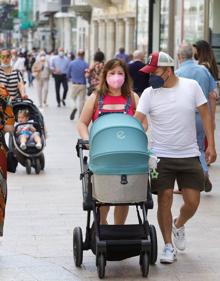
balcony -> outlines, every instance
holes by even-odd
[[[88,0],[74,0],[76,1],[72,1],[73,5],[71,7],[76,14],[77,16],[81,16],[82,17],[88,21],[90,21],[91,17],[92,7],[89,2]]]
[[[40,13],[46,16],[51,16],[49,15],[54,14],[62,9],[61,8],[60,0],[47,0],[45,1],[40,1],[39,4],[39,9]]]
[[[103,1],[97,0],[88,0],[89,4],[92,6],[99,8],[105,8],[109,6],[114,5],[123,4],[124,0],[101,0]]]

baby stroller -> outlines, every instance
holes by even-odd
[[[134,118],[125,114],[112,113],[98,118],[94,123],[90,131],[89,142],[89,163],[87,163],[88,157],[84,155],[84,151],[87,147],[88,142],[79,139],[76,147],[78,156],[80,160],[81,171],[80,178],[82,180],[83,200],[83,208],[87,213],[87,223],[85,237],[83,242],[82,229],[76,226],[73,231],[73,253],[75,266],[80,267],[83,260],[83,251],[91,249],[96,256],[96,265],[99,278],[104,278],[105,272],[106,261],[119,261],[130,257],[139,256],[139,262],[143,277],[148,277],[149,268],[149,264],[155,264],[157,257],[157,237],[155,227],[149,224],[147,218],[148,209],[153,209],[153,204],[152,197],[148,187],[148,165],[149,153],[147,149],[147,137],[140,123]],[[115,225],[100,225],[100,206],[115,206],[117,205],[131,205],[136,206],[137,216],[137,224]],[[93,214],[93,221],[92,225],[90,224],[91,218],[91,211]]]
[[[19,126],[26,123],[17,124],[13,133],[9,137],[9,151],[13,152],[15,157],[20,164],[26,168],[26,173],[31,175],[31,167],[35,168],[35,174],[39,174],[41,170],[43,170],[45,166],[45,160],[43,152],[46,143],[45,140],[45,133],[44,120],[42,115],[38,108],[34,104],[32,100],[28,99],[22,99],[18,98],[14,100],[13,99],[12,103],[14,115],[17,117],[18,111],[23,109],[28,110],[29,114],[29,119],[33,121],[32,125],[35,127],[37,132],[39,132],[41,138],[42,146],[40,149],[36,149],[34,141],[27,141],[27,148],[24,150],[21,149],[16,132]]]

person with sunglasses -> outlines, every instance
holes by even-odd
[[[25,84],[23,78],[23,77],[20,71],[16,69],[13,69],[11,62],[11,54],[10,50],[6,49],[2,49],[0,53],[0,59],[1,63],[0,68],[0,84],[6,88],[9,93],[11,99],[13,99],[17,97],[26,98],[27,98],[27,96],[25,92]]]

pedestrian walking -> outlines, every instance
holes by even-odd
[[[103,52],[101,51],[97,51],[94,55],[93,61],[89,67],[90,68],[86,69],[85,75],[89,82],[88,92],[87,94],[89,95],[95,90],[98,85],[100,80],[100,76],[102,72],[104,65],[105,56]]]
[[[145,66],[144,59],[144,54],[143,52],[139,50],[135,50],[133,54],[133,61],[128,64],[128,70],[133,82],[133,89],[140,97],[145,88],[146,89],[149,85],[149,74],[147,73],[140,72],[139,70]]]
[[[33,86],[34,75],[33,77],[32,72],[32,67],[36,60],[34,56],[33,57],[32,53],[28,53],[26,58],[25,61],[25,67],[27,71],[28,81],[28,83],[29,87]]]
[[[56,98],[57,102],[57,106],[60,107],[61,105],[61,101],[64,107],[66,105],[65,100],[67,95],[68,89],[68,84],[67,75],[69,64],[69,59],[65,56],[64,51],[64,50],[61,46],[58,50],[58,55],[57,55],[52,58],[51,65],[51,69],[55,82]],[[62,83],[63,89],[63,93],[62,100],[61,100],[60,95],[60,87]]]
[[[81,114],[79,120],[78,126],[78,130],[80,135],[83,140],[88,140],[89,136],[88,127],[91,121],[94,121],[101,116],[105,114],[119,112],[124,114],[133,115],[139,98],[137,94],[133,93],[127,67],[125,63],[121,60],[117,59],[112,59],[105,64],[98,88],[89,96],[84,106]],[[116,206],[114,212],[114,218],[115,224],[124,224],[128,214],[128,206]],[[100,223],[105,225],[107,222],[107,215],[109,211],[109,207],[100,207],[101,212]]]
[[[115,58],[119,59],[127,63],[129,62],[129,57],[127,53],[125,53],[125,48],[124,47],[120,47],[118,52],[116,53]]]
[[[77,55],[76,59],[71,62],[69,66],[68,74],[68,78],[70,79],[72,84],[71,87],[71,99],[72,97],[74,103],[74,107],[70,115],[70,120],[73,120],[78,109],[79,114],[81,113],[83,106],[85,102],[86,94],[86,76],[85,78],[86,70],[89,66],[88,63],[84,60],[85,54],[86,53],[82,50],[77,51]]]
[[[219,78],[219,72],[215,56],[213,50],[211,46],[207,41],[204,40],[200,40],[193,44],[194,56],[198,63],[199,64],[207,68],[218,84]],[[217,87],[210,95],[209,104],[210,102],[211,108],[210,106],[213,121],[214,123],[214,129],[215,127],[215,120],[216,104],[219,97],[219,88],[217,83]],[[205,143],[205,148],[207,145],[207,143]]]
[[[34,64],[32,68],[33,76],[34,74],[36,84],[38,97],[39,103],[39,107],[41,108],[44,106],[48,106],[47,102],[48,92],[49,83],[50,73],[50,68],[48,60],[46,58],[46,53],[43,51],[41,51],[39,55],[39,60],[36,62]]]
[[[191,44],[182,44],[178,50],[178,59],[180,63],[180,66],[176,73],[177,76],[188,78],[196,80],[199,84],[207,100],[208,100],[210,113],[215,111],[215,105],[212,101],[213,97],[213,92],[216,88],[216,83],[214,79],[208,70],[204,67],[195,63],[193,59],[193,48]],[[203,127],[202,120],[198,111],[196,111],[196,124],[197,140],[199,148],[201,154],[200,157],[200,161],[204,172],[205,180],[205,185],[204,189],[206,192],[210,192],[212,188],[212,184],[210,180],[208,170],[208,166],[206,162],[205,153],[205,132]],[[212,128],[214,128],[213,114],[211,114],[212,120]]]
[[[24,53],[20,52],[18,56],[16,61],[15,61],[13,65],[13,69],[18,70],[19,70],[22,75],[22,77],[24,77],[25,69],[26,71],[25,64],[25,58]]]
[[[0,100],[1,98],[0,105],[0,158],[0,237],[4,236],[3,235],[3,232],[5,216],[5,212],[7,197],[7,149],[5,145],[4,137],[4,133],[13,131],[14,127],[14,122],[15,122],[12,108],[9,103],[9,94],[5,88],[0,85]]]
[[[9,49],[2,49],[0,55],[1,60],[0,75],[0,83],[6,88],[9,93],[11,99],[13,99],[17,97],[26,98],[27,98],[27,96],[25,92],[25,85],[22,74],[19,70],[13,69],[12,65],[11,64],[11,53]]]
[[[149,81],[151,86],[144,91],[140,98],[135,115],[138,120],[142,122],[145,117],[149,116],[151,122],[152,136],[152,151],[158,158],[159,162],[156,170],[151,175],[151,188],[152,192],[157,194],[158,202],[158,212],[157,210],[158,221],[162,234],[165,245],[160,260],[161,263],[173,263],[177,257],[177,253],[176,248],[182,252],[186,246],[185,229],[185,225],[190,218],[195,214],[200,202],[200,190],[202,190],[204,185],[204,174],[199,159],[200,154],[196,138],[195,111],[198,110],[201,116],[208,140],[208,147],[206,151],[206,158],[209,163],[214,162],[216,158],[216,154],[211,119],[206,99],[199,84],[194,80],[175,76],[174,70],[174,60],[167,54],[163,52],[153,52],[149,57],[146,66],[140,70],[146,73],[151,73]],[[183,199],[183,203],[177,216],[172,217],[173,188],[175,179],[182,191]]]

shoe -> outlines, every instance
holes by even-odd
[[[60,102],[57,106],[57,107],[61,107]]]
[[[185,227],[183,226],[179,228],[176,228],[175,223],[176,218],[175,220],[174,218],[173,223],[172,229],[173,235],[173,241],[176,248],[181,251],[185,250],[186,246],[185,235]]]
[[[70,120],[73,120],[77,111],[76,107],[75,110],[74,108],[70,116]]]
[[[204,191],[206,192],[210,192],[212,189],[212,184],[210,180],[208,175],[205,175],[205,180]]]
[[[37,143],[35,146],[36,148],[40,150],[42,148],[42,144],[41,143]]]
[[[21,143],[20,146],[21,149],[24,150],[27,148],[26,145],[27,144]]]
[[[164,247],[163,251],[160,258],[160,263],[169,264],[173,263],[177,258],[177,253],[173,246],[170,244],[166,244]]]
[[[66,106],[66,104],[64,100],[62,100],[63,107],[64,106]]]

